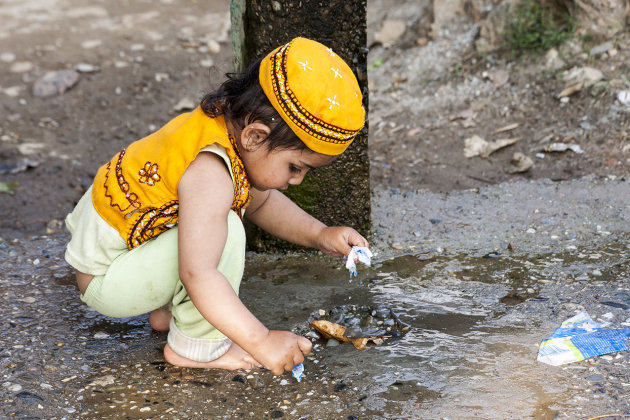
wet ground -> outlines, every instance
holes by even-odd
[[[251,255],[240,296],[262,321],[272,328],[302,329],[312,313],[349,304],[391,308],[412,329],[404,336],[360,352],[349,344],[328,347],[326,340],[315,340],[315,349],[305,364],[306,374],[300,384],[288,374],[277,378],[264,371],[219,372],[176,368],[165,364],[160,350],[167,336],[151,331],[145,317],[114,321],[93,312],[80,303],[69,269],[61,259],[65,233],[0,242],[1,264],[0,345],[0,416],[20,418],[296,418],[323,419],[344,418],[587,418],[604,414],[630,414],[630,352],[621,352],[561,367],[551,367],[536,361],[538,343],[578,310],[585,310],[596,320],[605,321],[618,328],[630,327],[630,289],[628,279],[629,181],[583,179],[564,183],[518,182],[448,194],[429,193],[397,194],[387,190],[375,190],[373,206],[376,229],[374,237],[375,264],[370,268],[359,266],[359,276],[351,279],[339,261],[326,257],[310,255]]]
[[[614,98],[619,89],[626,89],[630,41],[624,33],[615,38],[616,56],[582,57],[591,45],[564,48],[565,67],[590,65],[606,72],[604,93],[580,92],[561,104],[554,95],[563,88],[561,73],[534,59],[517,62],[465,60],[475,34],[470,16],[459,15],[436,39],[418,43],[426,34],[430,2],[370,1],[369,10],[371,105],[370,128],[373,198],[373,268],[359,267],[359,276],[351,280],[340,261],[316,255],[250,255],[241,293],[243,300],[267,326],[305,332],[307,320],[315,313],[349,305],[391,308],[410,329],[403,337],[360,352],[348,343],[332,347],[317,339],[300,384],[288,374],[277,378],[264,371],[219,372],[176,368],[165,364],[161,351],[167,335],[150,330],[146,317],[112,321],[81,304],[70,270],[61,257],[68,238],[59,222],[81,196],[99,165],[125,145],[168,120],[181,100],[198,98],[230,66],[228,12],[225,3],[182,1],[93,2],[84,0],[6,1],[0,5],[1,93],[0,144],[1,182],[18,182],[14,195],[0,194],[0,418],[186,418],[197,419],[268,418],[309,419],[450,418],[586,418],[608,414],[629,414],[630,358],[628,351],[557,368],[536,362],[537,345],[579,309],[615,327],[630,327],[630,285],[627,268],[630,216],[627,133],[629,111]],[[512,123],[521,124],[511,133],[522,141],[485,159],[463,157],[463,140],[475,133],[495,140],[494,130]],[[46,71],[81,65],[80,83],[62,95],[45,99],[32,97],[31,86]],[[371,43],[385,20],[402,20],[407,30],[391,47]],[[535,158],[535,165],[523,175],[508,172],[513,151],[521,151]],[[551,141],[579,143],[586,153],[539,153]],[[488,75],[507,70],[510,81],[497,87]],[[450,118],[471,108],[468,118]]]

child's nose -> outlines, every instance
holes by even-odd
[[[305,176],[307,171],[302,171],[302,173],[294,175],[289,181],[289,184],[292,185],[297,185],[301,184]]]

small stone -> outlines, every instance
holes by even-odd
[[[169,75],[168,73],[155,73],[154,77],[156,81],[157,82],[161,82],[164,80],[168,80],[170,76]]]
[[[173,110],[179,112],[187,110],[191,110],[195,108],[195,105],[193,101],[189,98],[185,97],[180,100],[174,107]]]
[[[19,384],[12,384],[7,387],[8,391],[13,392],[19,392],[22,390],[22,386]]]
[[[214,65],[214,60],[211,58],[206,58],[208,59],[201,60],[200,63],[201,66],[207,68],[213,67]]]
[[[29,296],[30,297],[25,297],[22,301],[26,303],[33,303],[37,300],[33,297]]]
[[[24,73],[32,70],[34,65],[30,62],[17,62],[10,66],[10,71],[14,73]]]
[[[90,49],[98,47],[102,45],[102,41],[97,39],[93,40],[87,40],[82,42],[81,44],[82,48],[86,49]]]
[[[265,386],[264,382],[260,376],[249,375],[247,378],[247,381],[252,388],[257,389],[261,388]]]
[[[288,385],[288,381],[286,379],[282,379],[280,382],[280,385],[284,385],[282,386]]]
[[[326,315],[326,311],[323,309],[319,309],[318,312],[319,316],[324,316]]]
[[[86,63],[79,63],[75,68],[75,70],[81,73],[92,73],[97,71],[97,68],[93,65]]]
[[[36,97],[48,97],[57,95],[65,92],[76,84],[79,80],[79,74],[74,70],[60,70],[56,71],[47,72],[47,73],[36,81],[33,87],[33,95]]]
[[[98,332],[94,334],[94,338],[97,339],[106,339],[110,337],[109,334],[108,334],[104,332]]]
[[[391,248],[398,250],[402,250],[403,248],[402,244],[401,244],[397,242],[395,243],[390,244]]]
[[[217,54],[220,52],[221,48],[220,43],[214,40],[208,40],[207,43],[208,51],[213,54]]]
[[[282,10],[282,5],[277,1],[272,1],[272,7],[275,12],[278,12]]]
[[[327,341],[326,345],[327,347],[331,347],[338,346],[340,343],[336,339],[332,338],[331,338]]]
[[[626,106],[630,105],[630,91],[619,91],[617,94],[617,98],[620,103]]]
[[[0,54],[0,61],[6,62],[9,63],[15,61],[16,57],[15,54],[9,52],[5,52],[5,53]]]
[[[613,42],[609,41],[591,48],[590,53],[591,56],[597,56],[607,52],[612,49],[614,48],[614,46]]]

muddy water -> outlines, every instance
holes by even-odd
[[[586,310],[594,319],[609,322],[615,327],[630,327],[630,285],[628,279],[628,183],[580,181],[564,184],[516,183],[447,195],[419,193],[401,195],[390,191],[377,191],[374,196],[376,231],[372,239],[376,258],[372,268],[359,266],[359,276],[351,279],[340,261],[317,255],[250,255],[241,293],[243,300],[269,327],[300,330],[314,312],[349,305],[391,308],[411,329],[402,337],[360,352],[348,343],[327,348],[325,340],[315,340],[314,350],[305,363],[306,377],[299,383],[289,376],[273,377],[265,371],[223,372],[176,368],[165,364],[161,352],[167,336],[150,331],[146,317],[114,320],[96,314],[80,303],[68,267],[61,261],[66,233],[0,242],[0,417],[31,418],[313,418],[587,418],[604,414],[629,414],[630,358],[628,351],[557,368],[536,362],[537,344],[577,310]]]

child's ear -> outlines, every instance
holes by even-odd
[[[247,125],[241,132],[241,136],[240,141],[243,148],[248,151],[253,151],[262,145],[269,135],[271,130],[268,126],[262,123],[258,122],[254,122]]]

